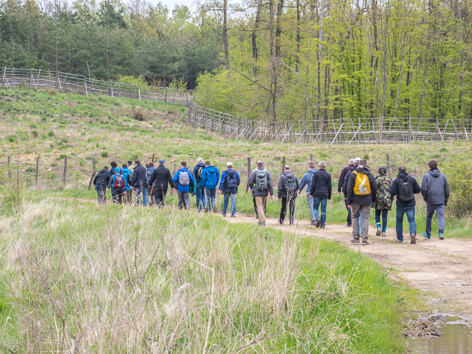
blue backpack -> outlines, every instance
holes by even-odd
[[[309,191],[311,190],[311,186],[313,179],[314,171],[313,173],[308,171],[309,176],[310,174],[310,179],[307,185],[307,190]]]
[[[236,176],[236,171],[230,171],[226,170],[227,175],[225,179],[226,185],[228,189],[237,188],[238,186],[238,180]]]

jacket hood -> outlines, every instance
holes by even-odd
[[[123,173],[125,173],[129,172],[129,169],[127,167],[123,167],[122,169]]]
[[[201,167],[204,167],[204,169],[206,165],[203,163],[199,163],[195,166]]]
[[[397,178],[403,178],[408,175],[406,172],[399,172],[397,176]]]
[[[100,174],[107,174],[110,172],[106,169],[102,169],[99,173]]]
[[[230,168],[229,167],[226,171],[227,174],[231,176],[233,176],[236,172],[234,169]]]
[[[114,170],[115,173],[120,173],[120,168],[116,167]]]
[[[209,172],[207,173],[214,174],[218,173],[218,169],[214,166],[209,166],[205,167],[205,170]]]
[[[428,173],[434,177],[434,178],[438,178],[441,174],[439,170],[437,169],[431,169]]]
[[[313,172],[313,173],[317,171],[315,168],[312,168],[307,171],[309,172]]]
[[[178,171],[182,172],[188,172],[184,166],[183,168]]]
[[[358,166],[355,170],[356,172],[365,174],[369,174],[370,172],[370,170],[368,166],[364,165],[360,166]]]
[[[386,180],[388,180],[388,176],[386,175],[379,175],[375,178],[377,179]]]

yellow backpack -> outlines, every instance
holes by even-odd
[[[369,179],[367,175],[353,171],[354,174],[355,172],[356,177],[355,181],[354,192],[357,195],[362,195],[360,196],[368,195],[371,193],[371,189]]]

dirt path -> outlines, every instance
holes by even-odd
[[[387,238],[375,237],[375,228],[371,227],[369,231],[369,246],[364,246],[350,243],[352,229],[343,225],[333,224],[327,224],[325,229],[314,228],[307,220],[297,220],[294,226],[280,225],[277,218],[268,218],[267,225],[275,228],[305,236],[322,238],[332,240],[343,244],[368,256],[387,269],[392,270],[391,277],[397,280],[404,280],[412,287],[425,292],[428,310],[432,312],[443,312],[447,311],[466,315],[472,319],[472,239],[462,239],[446,238],[443,242],[433,236],[431,240],[426,240],[421,236],[417,237],[417,245],[410,245],[408,235],[402,244],[396,243],[395,231],[391,228],[387,230]],[[236,218],[227,217],[226,220],[231,223],[244,222],[256,223],[257,221],[254,216],[238,214]],[[82,202],[97,202],[92,200],[69,198],[55,198],[53,199],[71,200]]]

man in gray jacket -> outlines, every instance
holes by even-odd
[[[271,177],[268,171],[264,169],[264,164],[262,161],[258,161],[257,164],[258,168],[254,171],[252,173],[248,181],[248,185],[255,199],[258,211],[259,225],[265,226],[266,222],[264,206],[266,202],[267,198],[270,192],[270,199],[273,199],[274,192]]]
[[[428,162],[429,172],[423,176],[421,187],[421,192],[424,199],[427,204],[426,227],[426,232],[422,235],[427,239],[431,238],[432,220],[435,210],[438,218],[438,236],[440,240],[444,240],[444,229],[445,225],[444,220],[444,208],[447,204],[450,194],[448,182],[446,176],[438,170],[438,163],[435,159]]]

